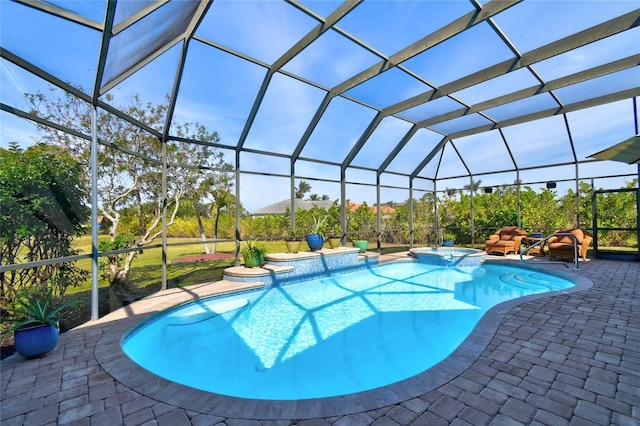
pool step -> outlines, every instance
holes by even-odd
[[[269,282],[273,281],[274,277],[280,274],[286,274],[291,272],[294,270],[294,266],[282,266],[267,264],[265,264],[261,267],[248,268],[244,266],[239,266],[227,268],[224,271],[224,280],[228,282],[244,282],[261,283],[263,287]]]
[[[214,283],[216,289],[222,290],[220,294],[223,294],[236,292],[239,290],[243,291],[246,290],[252,290],[258,288],[265,287],[265,281],[247,281],[231,280],[223,279]]]
[[[380,254],[376,252],[366,251],[358,254],[358,260],[361,261],[367,261],[371,259],[372,260],[376,261],[380,258]]]
[[[218,316],[239,310],[249,305],[249,299],[236,299],[229,301],[221,301],[210,304],[207,304],[205,309],[197,310],[182,310],[172,315],[173,322],[166,324],[169,326],[179,326],[192,325],[209,320]]]
[[[542,276],[534,272],[528,273],[521,273],[506,273],[501,275],[500,279],[507,284],[511,285],[515,287],[527,289],[537,288],[541,287],[548,290],[552,289],[550,285],[552,283],[547,280]]]

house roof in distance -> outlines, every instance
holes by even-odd
[[[285,199],[257,210],[252,213],[254,215],[281,214],[285,212],[287,208],[291,207],[291,199]],[[315,206],[322,208],[327,209],[334,203],[334,200],[311,200],[295,199],[295,208],[298,209],[300,208],[306,210],[313,208]]]
[[[383,205],[381,205],[380,208],[382,214],[390,214],[394,213],[396,209],[394,207]],[[357,210],[364,203],[360,203],[348,202],[347,204],[347,208],[353,211]],[[377,213],[377,206],[373,205],[375,206],[369,206],[371,210],[375,213]]]

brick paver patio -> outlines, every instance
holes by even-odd
[[[445,361],[433,388],[396,403],[360,410],[352,407],[349,414],[309,418],[314,409],[326,410],[312,401],[294,406],[291,415],[278,417],[283,411],[278,402],[256,401],[224,408],[215,404],[229,404],[229,399],[186,398],[170,386],[159,386],[124,359],[118,347],[119,340],[128,327],[149,313],[172,305],[176,300],[207,294],[211,289],[206,286],[168,292],[131,305],[98,321],[86,324],[62,335],[59,347],[47,357],[31,360],[15,356],[0,362],[1,387],[0,420],[1,425],[75,424],[80,425],[295,425],[307,426],[334,425],[514,425],[521,424],[570,425],[640,425],[640,263],[598,260],[580,263],[580,270],[567,272],[593,283],[592,287],[577,292],[562,292],[551,297],[537,298],[519,304],[515,303],[493,313],[494,318],[482,324],[486,331],[474,332],[459,351],[461,358]],[[539,265],[563,273],[561,265]],[[219,412],[238,412],[237,416],[223,416]],[[383,390],[379,395],[382,402],[386,396]],[[258,413],[270,413],[261,418]]]

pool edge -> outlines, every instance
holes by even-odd
[[[410,378],[383,387],[344,396],[299,400],[255,400],[221,395],[192,388],[166,380],[142,368],[127,356],[122,349],[122,342],[132,328],[157,314],[155,311],[133,316],[117,322],[97,341],[94,353],[99,365],[109,374],[124,385],[145,396],[186,409],[219,416],[245,419],[288,420],[345,415],[376,409],[408,400],[435,389],[458,377],[475,362],[489,345],[505,315],[515,307],[534,300],[587,290],[593,286],[593,281],[581,276],[543,269],[529,265],[512,265],[565,277],[576,284],[571,288],[530,295],[507,301],[495,306],[485,313],[466,339],[446,358],[431,368]]]

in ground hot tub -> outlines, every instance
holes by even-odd
[[[443,266],[479,266],[484,258],[485,252],[480,250],[467,248],[440,247],[436,248],[421,247],[423,248],[414,248],[410,249],[411,256],[415,257],[418,261],[429,264]]]

